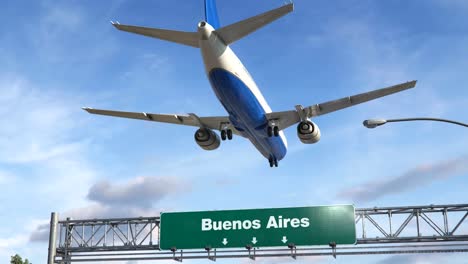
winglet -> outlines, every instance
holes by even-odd
[[[88,112],[91,112],[89,111],[93,110],[93,108],[87,107],[82,107],[82,109]]]

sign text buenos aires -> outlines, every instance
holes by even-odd
[[[287,246],[288,244],[301,245],[328,245],[331,241],[340,244],[354,244],[356,240],[356,234],[354,218],[354,205],[340,205],[338,206],[327,206],[258,209],[211,211],[166,213],[161,214],[160,245],[161,249],[195,249],[208,247],[215,248],[221,248],[244,247],[248,245],[255,247]]]

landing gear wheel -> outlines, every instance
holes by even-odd
[[[279,135],[279,130],[278,126],[274,126],[273,129],[273,133],[275,137],[278,137]]]
[[[273,128],[270,126],[268,126],[267,131],[268,137],[272,137],[273,135]]]
[[[231,129],[227,129],[226,131],[228,140],[232,140],[233,136],[232,130]]]
[[[221,130],[221,138],[223,141],[226,140],[226,133],[227,135],[226,130]]]
[[[271,157],[267,160],[269,160],[270,167],[278,167],[278,160],[275,158]]]

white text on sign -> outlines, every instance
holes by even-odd
[[[258,229],[262,228],[261,220],[256,219],[252,220],[238,220],[214,221],[208,218],[203,218],[201,221],[201,230],[206,231],[237,230],[243,230]],[[266,229],[289,228],[305,228],[310,226],[309,218],[284,218],[281,216],[270,216],[266,225]]]

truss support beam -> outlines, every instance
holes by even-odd
[[[289,257],[298,258],[304,256],[329,256],[383,254],[432,253],[443,253],[468,252],[468,204],[454,204],[450,205],[438,205],[395,207],[380,207],[356,209],[355,216],[355,222],[357,232],[357,245],[353,246],[334,245],[330,251],[330,246],[316,247],[304,247],[227,249],[183,250],[159,251],[160,217],[119,218],[72,220],[68,218],[62,221],[58,221],[58,215],[53,212],[51,216],[48,264],[58,263],[65,264],[79,262],[130,261],[155,260],[169,260],[182,261],[186,259],[208,259],[213,261],[224,258],[248,258],[253,259],[267,257]]]

